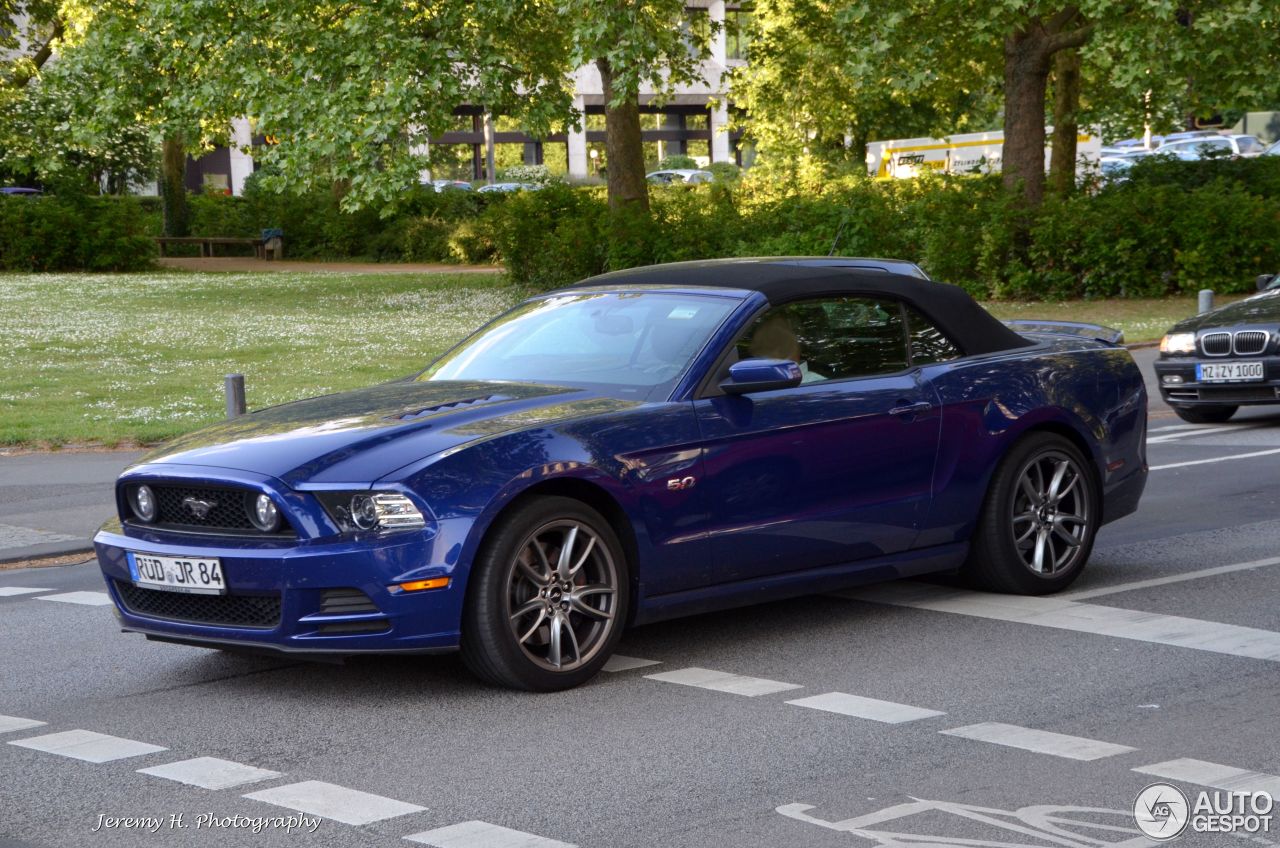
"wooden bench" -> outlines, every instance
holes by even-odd
[[[255,257],[259,259],[268,259],[267,240],[256,238],[210,237],[192,236],[180,237],[162,236],[155,239],[159,246],[161,257],[165,256],[165,246],[172,244],[199,244],[201,257],[213,257],[215,245],[226,245],[253,246]],[[274,258],[280,258],[280,249],[276,248]]]

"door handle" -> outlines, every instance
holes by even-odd
[[[901,417],[914,416],[928,411],[933,408],[933,404],[927,401],[918,401],[894,407],[889,410],[890,415]]]

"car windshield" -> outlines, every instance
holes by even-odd
[[[487,380],[524,381],[580,386],[627,397],[657,398],[667,393],[739,301],[725,296],[649,292],[559,293],[524,303],[490,323],[431,365],[417,380]]]

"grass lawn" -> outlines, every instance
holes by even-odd
[[[223,413],[222,376],[234,372],[245,373],[249,408],[370,384],[417,371],[461,336],[523,296],[499,274],[354,274],[313,272],[256,274],[170,272],[138,275],[0,274],[0,445],[53,446],[71,443],[151,443],[218,419]],[[998,317],[1079,320],[1119,327],[1130,342],[1158,338],[1171,323],[1195,312],[1195,298],[1046,303],[988,303]]]
[[[226,373],[244,373],[250,409],[368,384],[418,371],[461,336],[522,297],[500,274],[395,274],[289,273],[251,274],[168,272],[136,275],[44,274],[0,274],[0,445],[52,446],[69,443],[151,443],[218,419],[224,414],[223,378]]]

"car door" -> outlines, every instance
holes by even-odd
[[[716,583],[742,580],[894,553],[911,547],[928,505],[940,430],[940,415],[935,392],[910,362],[904,305],[883,297],[840,296],[805,299],[770,308],[756,318],[723,358],[716,374],[694,403],[704,447],[704,476]],[[744,395],[725,395],[715,387],[731,362],[754,357],[790,359],[799,362],[805,381],[799,386]]]

